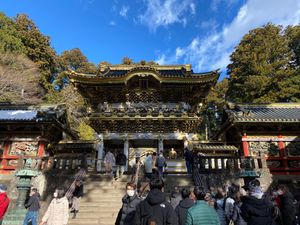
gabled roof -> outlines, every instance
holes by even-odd
[[[77,138],[77,135],[70,130],[66,118],[66,108],[62,105],[53,105],[35,106],[23,105],[4,103],[0,103],[0,123],[2,124],[31,123],[29,124],[36,123],[53,123],[63,131],[73,138]]]
[[[230,104],[226,111],[230,120],[233,122],[246,123],[250,122],[269,123],[281,123],[279,122],[291,123],[300,122],[300,103],[275,103],[273,104],[242,104],[236,105]]]
[[[69,77],[71,78],[71,82],[94,83],[125,83],[133,76],[137,74],[141,74],[145,75],[150,74],[156,77],[161,82],[170,82],[174,81],[179,82],[196,82],[201,83],[212,82],[216,82],[219,76],[218,70],[202,73],[194,73],[192,69],[190,63],[185,65],[115,65],[111,66],[105,65],[101,65],[100,69],[98,74],[90,74],[78,73],[72,70],[68,71]]]

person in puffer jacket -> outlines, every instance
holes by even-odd
[[[47,224],[48,225],[67,225],[68,221],[69,215],[68,209],[69,205],[68,199],[64,196],[65,192],[63,188],[57,188],[53,195],[55,197],[54,198],[51,202],[40,224],[41,225]]]
[[[116,220],[115,225],[133,225],[134,223],[135,216],[136,210],[137,205],[141,202],[141,200],[137,195],[135,189],[136,189],[136,185],[134,183],[130,183],[130,182],[126,184],[126,193],[124,197],[122,199],[122,206],[119,212]]]
[[[175,209],[176,214],[177,214],[179,225],[185,225],[186,217],[186,216],[188,209],[194,205],[194,201],[190,198],[191,191],[189,189],[185,188],[183,188],[181,192],[182,199],[178,205]]]

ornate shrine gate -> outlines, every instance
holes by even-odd
[[[135,156],[142,156],[149,151],[164,151],[166,155],[171,148],[177,149],[178,155],[182,154],[184,146],[188,146],[188,142],[192,140],[197,140],[197,130],[202,120],[198,113],[211,87],[215,85],[219,76],[218,72],[215,71],[201,74],[192,72],[191,65],[177,65],[171,66],[149,65],[117,65],[113,66],[101,65],[99,74],[82,74],[71,71],[69,75],[71,81],[75,87],[84,98],[89,107],[88,109],[90,125],[94,128],[99,135],[98,158],[98,171],[100,169],[104,151],[108,149],[115,151],[123,151],[132,161]]]

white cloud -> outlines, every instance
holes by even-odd
[[[116,22],[114,21],[110,21],[109,24],[111,26],[116,26]]]
[[[284,2],[280,0],[248,0],[239,10],[236,16],[231,23],[223,27],[221,31],[217,32],[213,31],[209,36],[205,37],[196,36],[191,42],[190,44],[184,47],[177,47],[173,54],[167,54],[161,53],[158,59],[163,59],[162,62],[173,63],[183,62],[184,63],[192,63],[194,66],[196,71],[213,70],[219,68],[221,68],[224,72],[230,61],[229,57],[233,50],[234,46],[236,46],[244,35],[250,30],[263,25],[269,22],[276,24],[287,25],[297,25],[300,21],[300,2],[297,0],[287,0]]]
[[[194,15],[196,12],[196,5],[193,0],[144,0],[147,4],[146,11],[138,16],[140,22],[148,27],[151,31],[155,31],[158,27],[163,26],[167,26],[176,23],[180,23],[184,26],[186,25],[188,16],[190,14]]]
[[[127,14],[130,8],[129,6],[122,6],[120,11],[119,14],[123,17],[127,17]]]

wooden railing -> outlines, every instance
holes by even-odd
[[[207,173],[218,172],[226,170],[232,170],[237,169],[235,170],[246,169],[261,169],[263,166],[262,159],[258,157],[248,157],[226,156],[200,156],[195,158],[194,159],[194,163],[193,168],[197,170],[201,173]]]
[[[95,170],[96,166],[96,160],[86,160],[85,158],[81,157],[46,157],[42,158],[38,157],[20,157],[18,160],[18,165],[14,168],[19,169],[21,169],[26,167],[29,168],[43,171],[46,170],[54,169],[61,170],[77,170],[84,169]]]

